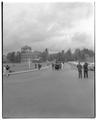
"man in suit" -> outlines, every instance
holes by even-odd
[[[88,78],[88,63],[85,62],[83,66],[84,72],[84,78]]]
[[[78,77],[82,79],[82,64],[81,66],[80,61],[77,66],[78,72]]]

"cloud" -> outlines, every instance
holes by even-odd
[[[71,40],[71,44],[73,48],[86,48],[93,49],[94,44],[93,41],[92,37],[89,35],[85,33],[77,33],[79,32],[75,33]],[[92,41],[92,42],[91,43],[91,41]]]
[[[15,49],[19,49],[20,45],[21,47],[26,44],[31,45],[32,49],[36,49],[40,50],[46,47],[50,49],[57,49],[59,50],[67,48],[74,46],[75,42],[76,41],[76,48],[78,44],[79,45],[76,40],[79,39],[79,42],[82,38],[86,39],[85,36],[87,33],[87,36],[90,35],[89,44],[88,46],[90,47],[91,39],[93,42],[93,34],[94,30],[93,21],[93,4],[89,3],[31,3],[33,4],[27,3],[21,3],[23,4],[17,3],[4,3],[4,9],[3,20],[4,32],[3,30],[4,35],[3,44],[4,48],[4,52],[14,50],[14,46],[15,44]]]

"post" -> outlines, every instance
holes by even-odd
[[[29,66],[29,70],[30,68],[30,57],[28,62]]]

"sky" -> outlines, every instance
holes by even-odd
[[[32,50],[35,50],[42,51],[46,48],[48,48],[48,50],[52,52],[57,51],[65,50],[69,49],[69,48],[73,50],[77,48],[83,49],[82,48],[94,49],[94,4],[92,3],[75,3],[77,2],[69,3],[63,3],[57,2],[55,3],[4,3],[3,6],[3,53],[5,54],[12,51],[20,51],[22,47],[26,45],[31,46]]]

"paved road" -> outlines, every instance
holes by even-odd
[[[9,76],[8,78],[4,77],[3,82],[3,117],[93,117],[94,115],[94,74],[93,72],[89,72],[89,79],[81,79],[83,80],[78,79],[76,69],[72,68],[69,64],[65,63],[64,65],[64,69],[61,71],[52,71],[51,68],[46,70],[33,72]]]

